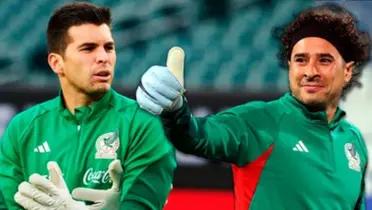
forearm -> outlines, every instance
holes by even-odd
[[[0,189],[0,210],[6,210],[5,202],[1,191]]]
[[[7,209],[15,210],[22,209],[14,200],[14,198],[13,198],[17,190],[18,184],[20,184],[13,179],[8,178],[4,178],[1,174],[0,176],[0,181],[3,186],[1,186],[1,191],[3,191],[3,200],[0,199],[0,210]]]
[[[176,164],[173,152],[169,153],[164,156],[159,160],[155,162],[146,168],[134,181],[127,193],[123,194],[121,200],[122,200],[120,209],[127,210],[162,210],[167,199],[169,193],[171,189],[173,178],[173,174],[176,167]],[[124,180],[123,187],[125,187],[127,183]]]
[[[124,202],[123,202],[121,206],[120,205],[120,210],[152,210],[152,208],[147,205],[145,205],[142,203],[135,200],[128,200]]]
[[[19,205],[15,202],[13,197],[17,191],[18,186],[23,180],[21,172],[18,165],[17,161],[9,156],[7,148],[4,147],[5,139],[2,138],[0,146],[0,190],[2,193],[2,199],[0,199],[0,210],[2,206],[7,206],[8,209],[16,210],[14,209],[21,209]]]
[[[197,129],[193,127],[195,126],[192,122],[192,117],[191,112],[186,102],[184,102],[182,108],[170,113],[164,111],[161,117],[165,132],[168,138],[177,149],[183,152],[187,153],[196,154],[195,151],[196,145],[198,144],[199,140],[193,131]],[[204,155],[202,154],[197,154],[198,155]]]
[[[241,138],[239,127],[241,127],[242,123],[239,125],[239,120],[233,116],[229,115],[228,117],[220,115],[220,116],[215,115],[213,116],[201,118],[193,117],[185,101],[182,108],[172,113],[163,113],[161,117],[168,138],[177,149],[185,153],[193,154],[199,156],[222,161],[235,162],[239,153],[239,149]]]

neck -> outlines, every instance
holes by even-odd
[[[341,96],[342,95],[337,95],[339,96],[335,96],[331,99],[334,99],[329,101],[331,102],[326,106],[326,110],[324,111],[326,111],[328,123],[330,123],[333,119],[335,115],[337,109]]]
[[[63,89],[62,88],[64,103],[66,108],[73,114],[74,114],[76,108],[83,106],[86,106],[92,103],[94,101],[91,99],[84,94],[80,94],[72,93]]]
[[[335,114],[337,109],[337,106],[331,105],[327,107],[326,110],[327,117],[328,123],[331,122],[334,117]]]
[[[308,110],[312,112],[325,111],[327,116],[327,119],[328,123],[331,122],[334,117],[335,114],[337,109],[337,104],[339,103],[329,103],[331,104],[323,105],[319,104],[317,105],[307,106]]]
[[[74,114],[76,108],[89,105],[95,101],[99,100],[104,94],[105,93],[94,94],[90,95],[81,91],[77,90],[73,87],[69,86],[63,86],[62,84],[61,88],[62,90],[65,107],[73,114]]]
[[[330,101],[327,103],[319,103],[305,104],[304,102],[300,102],[305,105],[307,109],[311,112],[318,112],[323,111],[321,112],[326,112],[327,118],[328,123],[331,122],[334,117],[335,114],[338,106],[339,101],[339,97],[338,99],[335,98],[334,100]]]

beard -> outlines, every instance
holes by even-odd
[[[103,95],[109,91],[109,89],[102,87],[98,87],[96,88],[88,89],[88,90],[86,89],[84,90],[85,94],[89,96],[89,97],[95,101],[95,100],[99,100]]]
[[[328,104],[327,100],[327,96],[317,95],[319,96],[313,95],[313,96],[306,94],[303,93],[300,87],[302,86],[301,82],[297,82],[299,83],[293,87],[298,87],[296,88],[292,88],[290,83],[288,83],[288,87],[290,91],[292,96],[294,97],[302,104],[311,112],[313,112],[326,111],[327,105]],[[319,80],[319,78],[309,78],[307,82],[313,82],[317,80]]]
[[[305,99],[305,97],[302,97],[302,95],[300,91],[296,91],[290,90],[292,96],[302,104],[311,112],[313,112],[326,111],[327,105],[327,101],[323,99],[319,98],[309,98]]]
[[[315,112],[326,111],[326,104],[325,102],[317,101],[306,101],[308,102],[303,101],[300,99],[299,99],[302,104],[311,112]]]

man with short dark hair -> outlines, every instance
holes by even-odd
[[[0,191],[3,192],[6,206],[10,209],[56,209],[63,210],[92,209],[161,210],[164,205],[171,188],[174,170],[176,166],[173,150],[166,138],[160,120],[139,108],[136,102],[117,93],[111,88],[116,60],[115,43],[112,37],[110,9],[80,2],[65,5],[55,11],[48,24],[48,63],[59,79],[61,87],[60,96],[35,106],[19,114],[11,120],[0,142]]]
[[[184,152],[204,157],[233,163],[235,209],[240,210],[304,209],[321,210],[341,210],[364,209],[364,179],[367,166],[367,150],[361,134],[357,128],[344,119],[345,113],[338,105],[341,98],[358,80],[358,75],[369,58],[370,50],[370,40],[368,34],[358,30],[356,19],[343,7],[333,4],[327,4],[303,10],[281,33],[281,60],[289,68],[288,73],[290,91],[280,98],[269,102],[251,102],[235,107],[214,115],[200,118],[192,116],[183,95],[182,76],[171,73],[182,68],[172,65],[167,67],[153,66],[143,76],[137,91],[137,100],[141,107],[155,114],[160,114],[168,136],[176,148]],[[184,65],[182,60],[177,66]]]

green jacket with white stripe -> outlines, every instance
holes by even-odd
[[[113,90],[109,90],[99,101],[87,106],[77,108],[74,115],[65,108],[61,96],[33,107],[19,114],[12,119],[0,142],[0,190],[3,194],[6,206],[10,209],[22,209],[15,202],[13,198],[19,184],[28,179],[31,174],[36,173],[47,175],[47,161],[56,161],[61,168],[66,182],[70,191],[77,187],[82,187],[100,189],[107,189],[111,187],[111,182],[107,171],[109,163],[114,159],[120,159],[124,172],[122,177],[121,196],[121,209],[130,210],[150,209],[157,210],[162,209],[171,188],[174,170],[176,166],[174,150],[167,140],[160,120],[152,115],[142,110],[135,101],[120,95]]]
[[[169,138],[178,149],[184,152],[212,159],[233,163],[233,169],[235,204],[236,210],[341,210],[364,209],[364,176],[367,164],[367,150],[359,130],[344,119],[345,112],[338,108],[333,119],[329,124],[325,112],[311,112],[303,105],[288,93],[279,99],[269,102],[253,102],[235,107],[214,115],[201,118],[192,116],[186,105],[176,112],[169,114],[164,114],[162,118]]]

